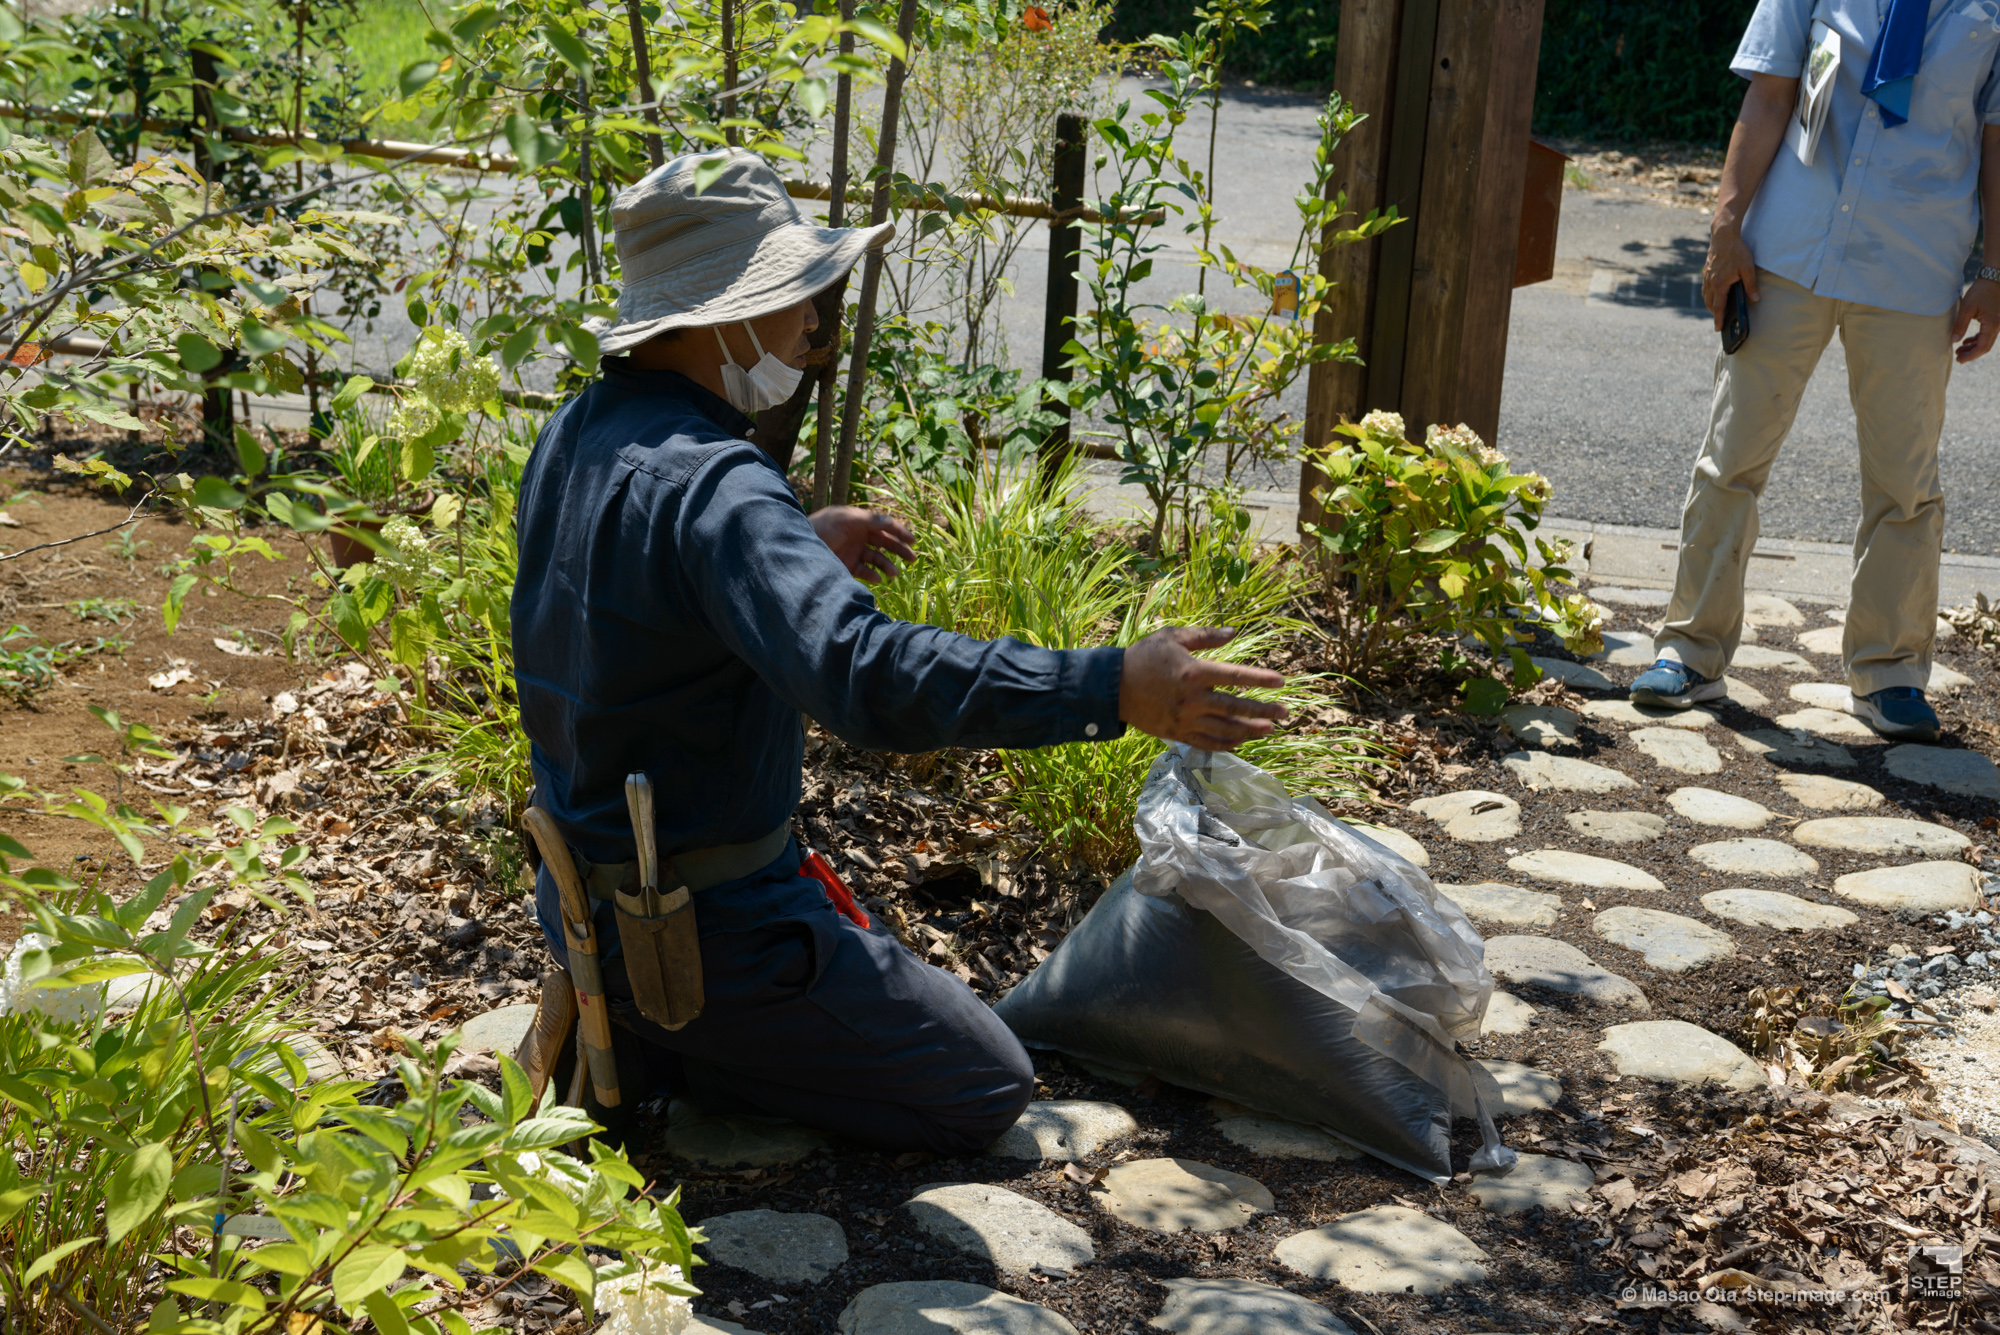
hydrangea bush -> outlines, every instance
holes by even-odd
[[[1514,685],[1529,686],[1539,675],[1520,642],[1544,628],[1579,655],[1600,650],[1601,613],[1584,595],[1551,590],[1571,580],[1572,543],[1533,535],[1553,492],[1545,477],[1513,471],[1506,457],[1466,426],[1430,426],[1421,444],[1410,441],[1401,415],[1378,410],[1337,429],[1341,437],[1311,458],[1326,480],[1316,494],[1322,514],[1305,535],[1321,568],[1327,604],[1341,631],[1335,641],[1347,672],[1368,672],[1400,653],[1413,637],[1442,637],[1459,644],[1471,639],[1512,660]],[[1467,701],[1474,709],[1495,709],[1506,698],[1504,686],[1482,675],[1467,684]],[[1449,650],[1446,667],[1464,667],[1468,661]]]

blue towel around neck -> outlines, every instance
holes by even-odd
[[[1907,122],[1913,84],[1920,65],[1924,40],[1927,32],[1931,0],[1892,0],[1862,80],[1862,92],[1880,106],[1886,127]]]

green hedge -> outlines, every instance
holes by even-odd
[[[1727,67],[1756,0],[1546,0],[1535,115],[1536,132],[1624,142],[1666,140],[1720,145],[1725,143],[1745,86]],[[1331,79],[1340,0],[1275,0],[1272,22],[1259,34],[1240,41],[1231,63],[1235,74],[1269,85],[1324,88]],[[1126,40],[1191,28],[1197,0],[1120,0],[1111,34]]]

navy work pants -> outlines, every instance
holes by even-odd
[[[787,1118],[890,1153],[920,1150],[946,1155],[978,1152],[1012,1126],[1033,1094],[1033,1065],[1013,1033],[960,980],[918,959],[878,922],[866,929],[835,911],[818,883],[798,873],[799,854],[794,844],[770,868],[695,895],[706,999],[703,1014],[676,1032],[664,1030],[638,1013],[618,950],[615,912],[609,902],[593,905],[621,1081],[628,1102],[668,1091],[717,1112],[738,1111]],[[536,879],[537,914],[551,952],[567,967],[558,896],[546,867]]]

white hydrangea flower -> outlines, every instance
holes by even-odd
[[[430,540],[413,517],[401,515],[388,519],[381,531],[381,538],[393,549],[376,555],[375,568],[399,589],[406,591],[448,583],[451,577],[451,569],[434,550]]]
[[[598,1335],[681,1335],[688,1327],[693,1315],[691,1301],[687,1298],[668,1293],[653,1285],[659,1281],[679,1284],[685,1282],[679,1266],[668,1265],[652,1271],[641,1271],[599,1284],[595,1294],[595,1307],[606,1318]]]
[[[457,330],[432,326],[426,329],[416,348],[411,365],[411,377],[421,394],[445,412],[473,412],[498,395],[501,374],[490,358],[474,356],[466,339]]]
[[[410,439],[423,436],[436,426],[441,416],[438,407],[422,393],[404,394],[385,425],[386,434],[397,439]]]
[[[1360,425],[1364,432],[1375,436],[1402,439],[1406,438],[1406,428],[1404,420],[1399,413],[1385,410],[1375,410],[1368,413],[1362,418]]]
[[[1461,423],[1454,427],[1447,428],[1434,424],[1428,428],[1425,440],[1425,448],[1431,452],[1475,459],[1483,466],[1503,457],[1488,448],[1477,434],[1467,424]]]

